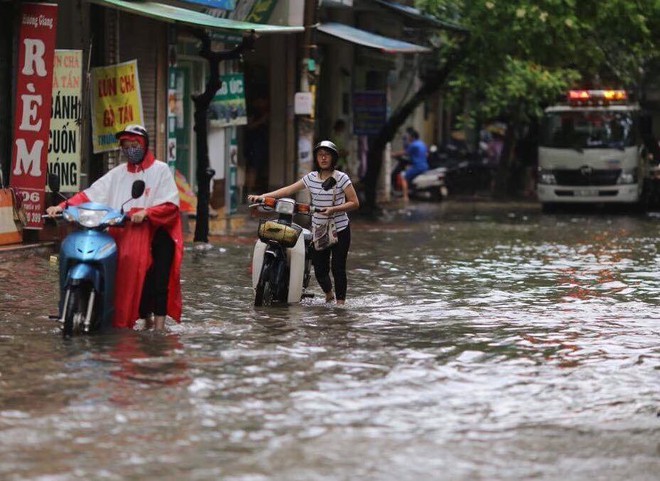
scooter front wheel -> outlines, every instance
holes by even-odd
[[[67,288],[67,302],[63,309],[65,313],[63,327],[63,337],[68,338],[84,332],[84,326],[86,317],[92,314],[88,309],[94,306],[90,304],[92,290],[91,286],[82,286],[73,286]]]
[[[256,288],[254,305],[255,307],[268,306],[272,305],[274,299],[274,295],[271,272],[272,268],[272,258],[264,259],[264,261]]]

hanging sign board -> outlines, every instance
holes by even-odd
[[[354,135],[376,135],[385,123],[387,119],[387,97],[385,91],[359,91],[353,93],[354,131]]]
[[[11,186],[16,188],[22,197],[27,217],[26,229],[42,229],[41,215],[44,210],[52,89],[53,68],[58,8],[56,4],[36,3],[22,3],[20,7],[18,42],[18,53],[16,85],[16,104],[14,120],[14,133],[12,149]]]
[[[247,118],[244,83],[244,78],[242,72],[220,76],[221,88],[217,91],[209,108],[210,119],[209,122],[212,127],[219,127],[237,126],[247,124]]]
[[[138,73],[137,60],[132,60],[118,64],[91,69],[91,96],[92,130],[93,152],[97,153],[115,150],[119,147],[115,134],[130,124],[137,124],[144,125],[142,102]]]
[[[58,175],[60,182],[60,192],[77,193],[80,189],[81,132],[82,110],[81,96],[82,92],[82,50],[55,50],[55,56],[52,95],[52,104],[50,126],[50,141],[48,151],[48,172]]]
[[[294,97],[294,114],[299,115],[313,115],[313,96],[312,92],[297,92]]]

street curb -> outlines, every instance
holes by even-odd
[[[23,257],[33,255],[46,255],[55,251],[58,242],[50,241],[31,244],[19,244],[3,246],[0,246],[0,259],[6,259],[16,257]]]

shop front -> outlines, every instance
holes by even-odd
[[[167,161],[182,184],[186,195],[197,192],[197,152],[193,97],[204,91],[209,77],[209,63],[199,55],[199,35],[193,31],[211,34],[213,51],[232,49],[241,40],[242,33],[253,31],[259,36],[253,52],[246,52],[242,59],[222,62],[220,74],[228,87],[219,91],[210,106],[208,127],[209,161],[212,172],[213,207],[223,208],[229,204],[229,213],[234,210],[247,179],[247,167],[245,133],[251,111],[266,106],[270,115],[264,132],[265,160],[259,174],[263,186],[279,184],[290,179],[295,157],[292,105],[296,82],[297,36],[288,34],[302,32],[302,14],[298,14],[302,0],[272,0],[269,9],[261,10],[264,2],[238,1],[135,2],[122,0],[57,1],[57,16],[62,27],[57,32],[56,49],[74,50],[78,58],[81,90],[73,123],[78,130],[77,144],[79,161],[74,189],[83,189],[119,162],[116,146],[111,140],[114,133],[129,123],[143,123],[149,132],[151,148],[159,159]],[[0,87],[11,93],[17,72],[16,48],[18,41],[16,27],[22,4],[37,3],[0,1],[0,20],[4,26],[0,42]],[[106,78],[108,67],[132,65],[138,101],[128,109],[116,105],[111,109],[94,105],[93,96],[101,97],[102,86],[112,92],[115,84]],[[1,169],[4,185],[11,181],[12,130],[8,127],[0,132]],[[0,118],[6,126],[15,126],[15,95],[8,95],[0,104]],[[228,108],[230,121],[213,118],[224,106]],[[233,6],[242,19],[234,19],[227,8]]]

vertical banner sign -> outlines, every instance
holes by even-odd
[[[98,153],[119,149],[115,134],[130,124],[139,124],[144,125],[142,104],[136,59],[119,64],[91,69],[91,93],[92,129],[93,152]]]
[[[16,105],[14,121],[15,125],[12,152],[11,186],[15,187],[23,197],[27,220],[26,229],[42,229],[41,214],[44,210],[52,89],[53,66],[56,37],[57,15],[57,4],[49,4],[25,3],[21,5],[16,88]]]
[[[168,70],[168,97],[167,138],[167,163],[174,175],[176,167],[177,143],[176,133],[177,125],[177,107],[178,103],[177,96],[177,68],[171,65]]]
[[[82,112],[82,50],[56,50],[55,55],[52,94],[52,104],[50,126],[50,142],[48,152],[48,172],[59,176],[61,192],[78,192],[80,187],[81,132]]]
[[[238,148],[236,134],[236,129],[232,127],[231,132],[229,163],[227,163],[227,173],[226,177],[228,185],[225,191],[227,196],[225,200],[225,205],[229,206],[228,213],[233,214],[237,213],[238,199],[237,165],[238,152]]]

